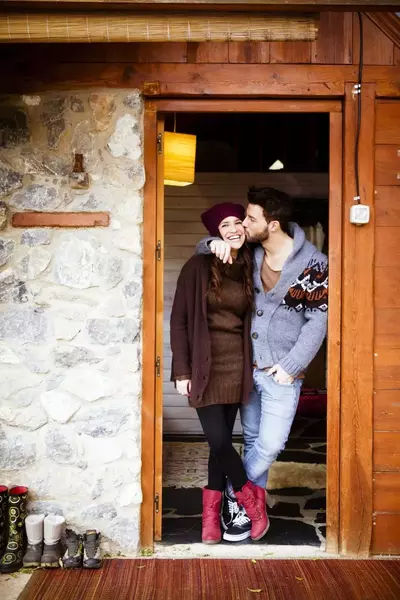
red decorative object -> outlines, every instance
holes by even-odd
[[[301,391],[297,411],[297,415],[303,417],[325,417],[327,413],[327,394],[326,390],[310,389],[306,388]]]

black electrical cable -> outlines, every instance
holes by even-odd
[[[358,96],[357,109],[357,123],[355,145],[355,154],[354,158],[356,191],[356,201],[359,205],[360,201],[359,170],[359,141],[361,125],[362,111],[362,96],[361,91],[363,67],[363,27],[362,14],[358,11],[359,27],[359,50],[360,54],[359,61],[358,80],[357,91]]]

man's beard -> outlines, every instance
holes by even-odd
[[[267,226],[263,231],[258,234],[256,234],[252,236],[250,236],[247,230],[245,230],[246,240],[249,243],[262,243],[268,240],[270,236],[270,234]]]

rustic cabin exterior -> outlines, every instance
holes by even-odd
[[[0,461],[7,481],[28,484],[36,507],[55,507],[78,527],[97,522],[114,549],[133,553],[161,539],[162,433],[162,365],[163,331],[164,200],[161,142],[165,117],[174,113],[325,113],[329,121],[329,234],[330,296],[328,352],[327,552],[351,557],[400,553],[400,204],[400,19],[391,6],[364,1],[359,15],[357,2],[340,2],[334,12],[320,2],[293,2],[281,18],[290,20],[293,10],[305,15],[312,9],[317,34],[315,40],[295,41],[288,35],[285,41],[157,41],[121,43],[112,36],[102,44],[70,29],[71,42],[52,43],[51,12],[62,16],[77,4],[1,1],[0,162],[1,222],[0,325],[1,352]],[[15,39],[13,25],[32,11],[44,11],[47,25],[32,41],[25,30]],[[357,197],[370,209],[369,223],[357,226],[350,222],[350,211]],[[275,15],[276,5],[253,3],[240,5],[241,13]],[[216,4],[178,5],[187,12],[204,7],[213,15],[222,8]],[[86,16],[99,7],[95,2],[79,3]],[[101,3],[112,19],[113,3]],[[133,8],[127,1],[117,8]]]

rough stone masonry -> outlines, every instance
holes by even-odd
[[[111,552],[134,553],[138,547],[140,523],[141,419],[142,224],[144,175],[143,152],[142,101],[138,92],[117,92],[65,93],[47,93],[40,96],[7,96],[0,99],[0,484],[30,486],[30,512],[53,512],[65,515],[67,526],[80,531],[93,527],[101,531]],[[108,228],[76,229],[13,229],[10,224],[11,213],[21,211],[110,211],[111,223]],[[75,186],[72,173],[76,153],[83,155],[84,170],[89,174],[89,185],[85,190]]]

